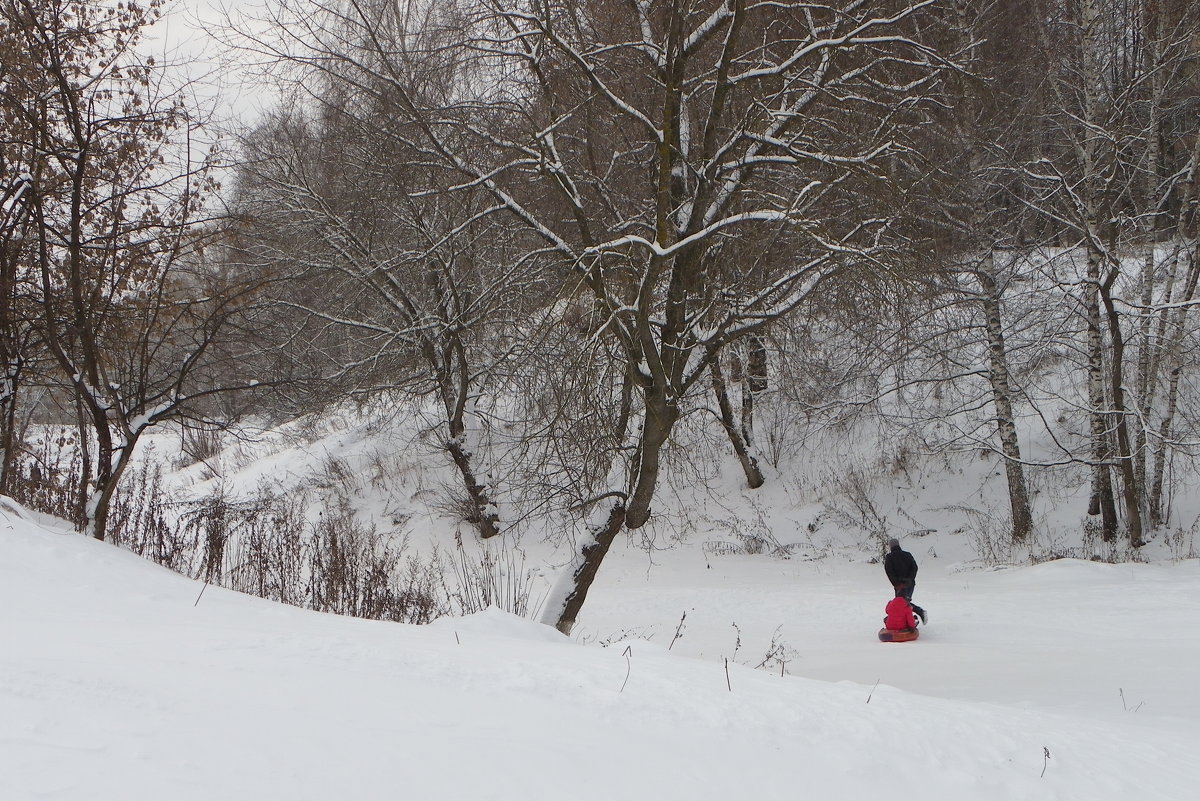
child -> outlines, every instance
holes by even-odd
[[[903,590],[897,590],[896,596],[886,605],[885,611],[887,615],[884,620],[885,629],[892,631],[912,631],[916,629],[917,625],[913,610],[905,596]]]

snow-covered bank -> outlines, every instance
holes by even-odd
[[[1005,596],[1022,610],[1045,605],[1053,614],[1014,621],[1041,650],[1055,645],[1068,662],[1036,666],[1044,652],[977,634],[978,620],[960,619],[932,571],[924,597],[937,617],[919,644],[898,646],[871,642],[877,566],[826,564],[792,587],[792,597],[755,574],[764,564],[798,582],[791,562],[722,563],[728,581],[709,586],[706,598],[723,611],[755,601],[813,622],[786,671],[842,681],[835,683],[730,665],[712,653],[689,659],[686,649],[725,635],[704,629],[702,607],[684,572],[664,576],[653,594],[626,582],[633,573],[617,571],[591,606],[627,629],[655,627],[678,591],[692,600],[687,633],[668,654],[669,632],[604,648],[572,642],[545,628],[496,612],[419,627],[345,619],[288,608],[210,587],[196,605],[200,586],[105,544],[47,530],[7,512],[0,514],[0,792],[4,799],[257,799],[702,799],[790,795],[873,800],[902,791],[927,799],[1190,799],[1200,777],[1200,715],[1195,714],[1195,641],[1175,618],[1196,615],[1196,566],[1113,568],[1097,579],[1091,565],[1074,564],[959,577],[966,587],[957,600]],[[1123,687],[1127,701],[1146,705],[1137,712],[1101,716],[1053,702],[1058,685],[1038,678],[1069,669],[1081,684],[1107,685],[1114,664],[1146,684]],[[850,593],[847,616],[860,604],[868,616],[851,631],[829,612]],[[1172,716],[1159,716],[1158,684],[1174,674]],[[1094,604],[1084,595],[1099,584],[1113,604]],[[996,695],[1005,684],[1030,690],[1026,699]],[[969,672],[947,657],[957,651],[975,656]],[[939,678],[953,690],[934,699]]]
[[[615,548],[580,620],[577,635],[600,640],[636,619],[638,635],[669,645],[685,612],[683,631],[671,651],[716,660],[739,650],[738,661],[758,665],[776,643],[788,674],[830,681],[847,680],[869,685],[877,680],[922,695],[991,702],[1027,708],[1051,709],[1115,721],[1153,717],[1166,726],[1172,720],[1193,731],[1200,722],[1200,686],[1191,667],[1200,663],[1200,638],[1194,635],[1194,621],[1200,619],[1200,561],[1110,564],[1064,559],[1030,567],[985,570],[928,556],[929,546],[910,542],[922,566],[915,597],[932,615],[917,648],[881,648],[873,637],[891,593],[879,564],[833,559],[810,561],[738,556],[709,559],[672,551],[669,565],[647,569],[645,553],[629,548]],[[779,670],[779,657],[769,661]]]

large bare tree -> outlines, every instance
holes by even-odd
[[[871,202],[871,193],[903,150],[897,132],[905,102],[918,105],[936,71],[919,38],[926,4],[897,3],[829,5],[732,3],[628,3],[625,15],[602,3],[511,11],[497,7],[485,18],[498,32],[476,44],[487,53],[517,59],[527,67],[542,125],[526,148],[571,214],[567,227],[534,220],[556,239],[607,316],[636,400],[620,470],[590,519],[590,534],[547,613],[561,630],[570,631],[605,552],[622,525],[636,529],[647,522],[660,476],[661,456],[688,397],[716,362],[722,350],[810,300],[837,274],[853,269],[888,270],[887,215]]]
[[[137,49],[145,31],[159,17],[159,3],[102,5],[74,0],[5,0],[0,5],[5,40],[17,46],[5,54],[23,67],[6,73],[6,130],[20,133],[13,149],[25,180],[21,197],[26,266],[36,286],[39,314],[33,324],[58,373],[54,379],[74,401],[83,434],[78,521],[91,535],[104,539],[114,492],[144,430],[177,413],[190,401],[217,390],[209,381],[195,381],[218,335],[244,295],[205,267],[199,252],[201,203],[212,187],[207,154],[196,157],[193,139],[199,124],[182,93],[165,89],[163,67]]]
[[[925,38],[936,19],[934,0],[839,0],[819,3],[742,0],[600,0],[580,2],[464,2],[432,14],[422,5],[365,0],[297,6],[285,1],[274,5],[280,23],[271,41],[258,37],[254,47],[388,100],[414,127],[411,144],[466,188],[479,189],[558,254],[565,287],[581,281],[602,313],[604,335],[614,338],[631,402],[607,489],[582,503],[589,509],[588,532],[546,610],[547,620],[569,632],[609,546],[622,527],[639,528],[649,520],[664,451],[689,395],[724,348],[818,295],[826,281],[843,270],[885,271],[894,264],[887,237],[889,217],[876,202],[906,149],[900,130],[932,90],[940,69]],[[437,24],[459,31],[459,44],[446,43],[437,54],[472,68],[436,100],[414,89],[409,62],[417,28]]]

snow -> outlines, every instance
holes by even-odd
[[[272,604],[182,578],[115,547],[59,530],[7,503],[0,510],[0,794],[5,799],[461,799],[708,799],[798,797],[868,800],[909,793],[926,801],[1021,799],[1187,799],[1200,781],[1200,695],[1194,673],[1200,647],[1190,623],[1200,614],[1200,562],[1110,565],[1066,560],[1025,568],[981,571],[927,552],[954,550],[951,541],[906,541],[922,564],[915,598],[931,612],[930,624],[916,644],[881,644],[873,639],[887,595],[880,566],[834,554],[814,560],[753,556],[705,557],[690,545],[651,568],[645,552],[624,543],[611,554],[573,638],[496,610],[419,627],[342,618]],[[783,666],[753,670],[771,637],[787,645]]]

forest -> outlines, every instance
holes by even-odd
[[[169,429],[197,462],[248,425],[269,427],[339,408],[388,408],[409,415],[455,480],[438,507],[469,538],[502,540],[518,529],[575,529],[574,555],[542,618],[569,634],[612,542],[662,515],[664,486],[693,480],[697,460],[726,459],[748,491],[766,486],[811,460],[810,438],[858,438],[869,427],[895,460],[949,452],[980,453],[998,466],[1005,541],[1036,540],[1048,475],[1086,487],[1079,536],[1135,553],[1157,534],[1193,525],[1175,507],[1196,485],[1200,244],[1200,3],[1169,0],[269,0],[214,33],[226,58],[252,69],[273,100],[241,120],[218,120],[190,77],[146,45],[169,4],[67,0],[0,0],[0,495],[69,520],[89,536],[147,550],[182,572],[214,579],[238,514],[266,516],[265,506],[214,496],[190,505],[168,502],[143,457],[147,438]],[[389,547],[350,514],[303,527],[281,499],[270,514],[296,523],[273,544],[320,540],[303,571],[333,572],[356,536],[363,570],[389,573],[390,596],[365,598],[349,612],[415,620],[431,611],[412,599],[423,579],[378,551]],[[208,549],[186,558],[167,545],[190,537]]]

